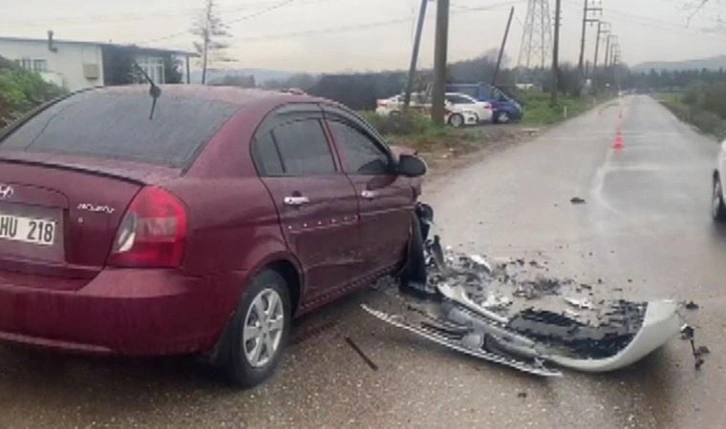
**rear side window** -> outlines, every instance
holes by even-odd
[[[279,176],[285,174],[280,156],[271,133],[268,132],[258,136],[253,144],[253,157],[258,170],[259,174],[263,176]]]
[[[286,175],[296,176],[323,175],[335,173],[335,167],[332,155],[320,121],[316,119],[307,119],[286,123],[273,128],[272,134],[282,161],[282,166]]]
[[[329,125],[338,146],[344,153],[348,166],[348,172],[352,174],[367,175],[389,174],[389,159],[387,154],[368,136],[362,132],[344,123],[336,121],[330,121]]]
[[[113,92],[91,91],[78,94],[61,101],[37,114],[0,142],[0,150],[26,151],[132,161],[180,168],[190,165],[198,153],[224,122],[238,110],[237,105],[217,101],[167,95],[163,94],[157,101],[152,120],[149,119],[152,100],[145,90],[137,92]]]

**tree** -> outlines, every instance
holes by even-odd
[[[165,83],[170,84],[178,84],[182,82],[182,64],[180,59],[172,56],[168,55],[164,57],[165,77]]]
[[[230,46],[224,39],[230,36],[227,25],[223,23],[220,17],[217,13],[217,7],[216,0],[204,0],[204,7],[195,21],[192,26],[191,33],[200,39],[194,42],[194,48],[201,58],[202,72],[202,84],[206,84],[206,74],[208,65],[215,60],[229,60],[224,55],[224,50]]]

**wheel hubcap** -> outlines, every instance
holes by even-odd
[[[284,327],[284,314],[282,302],[279,294],[274,289],[264,289],[254,299],[246,315],[243,333],[243,348],[248,363],[253,367],[261,367],[267,364],[275,355],[279,347]]]
[[[452,119],[452,125],[456,127],[462,126],[461,125],[463,121],[463,119],[462,118],[458,116],[454,116]]]

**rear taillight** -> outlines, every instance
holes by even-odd
[[[186,240],[188,221],[186,209],[182,202],[168,191],[155,187],[146,187],[141,190],[132,201],[119,227],[109,259],[109,265],[121,267],[177,267],[181,265]]]

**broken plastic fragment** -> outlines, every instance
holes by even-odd
[[[566,309],[565,308],[564,313],[567,317],[574,318],[579,318],[581,314],[570,309]]]
[[[696,310],[700,308],[700,306],[693,301],[691,301],[685,304],[685,308],[689,310]]]
[[[502,309],[510,306],[514,303],[510,298],[503,296],[491,294],[487,296],[485,301],[481,303],[481,306],[488,309]]]
[[[580,309],[584,309],[589,310],[593,309],[593,305],[590,301],[586,299],[566,298],[565,297],[565,301],[572,306],[577,308]]]
[[[473,255],[469,255],[469,258],[473,263],[486,269],[489,274],[490,274],[494,271],[493,270],[490,264],[481,256],[476,254],[471,254]]]

